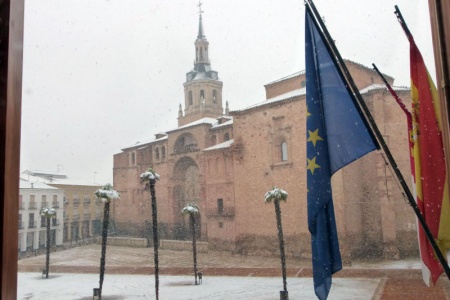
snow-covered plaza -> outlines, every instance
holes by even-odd
[[[203,278],[202,284],[194,285],[194,276],[160,276],[160,299],[165,300],[210,299],[224,300],[237,299],[279,299],[279,292],[282,288],[281,278],[267,277],[232,277],[226,276],[220,277],[216,276]],[[50,275],[49,279],[42,279],[38,273],[19,273],[18,282],[18,299],[92,299],[93,288],[98,286],[99,276],[94,274],[57,273]],[[110,275],[106,274],[104,283],[102,299],[155,299],[153,275]],[[352,279],[336,278],[334,282],[329,299],[371,299],[381,279]],[[289,299],[316,299],[311,278],[288,278]]]
[[[282,282],[279,257],[244,256],[225,252],[210,251],[198,254],[199,271],[203,273],[202,284],[195,286],[192,268],[192,252],[161,249],[159,257],[160,275],[159,300],[209,299],[214,300],[227,299],[279,299],[282,288]],[[418,260],[398,260],[394,261],[379,261],[355,263],[346,266],[333,277],[333,285],[328,299],[449,299],[450,291],[450,282],[443,274],[435,287],[427,288],[421,279],[420,264]],[[90,244],[51,253],[49,279],[42,278],[42,270],[45,260],[45,255],[22,257],[18,263],[18,299],[93,299],[93,288],[99,287],[100,244]],[[153,249],[116,246],[107,246],[106,269],[103,287],[102,299],[155,299],[155,278],[153,274]],[[309,259],[296,259],[288,258],[287,263],[287,287],[290,299],[315,299]]]

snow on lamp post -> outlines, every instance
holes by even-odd
[[[48,278],[49,270],[50,250],[50,219],[56,217],[56,212],[54,208],[49,208],[45,207],[47,208],[42,208],[40,211],[40,215],[46,218],[46,236],[47,234],[46,243],[46,255],[45,272],[46,278]]]
[[[98,290],[94,288],[94,295],[98,296],[101,300],[105,268],[105,263],[106,251],[107,239],[109,223],[110,201],[113,199],[119,199],[120,197],[119,193],[113,189],[112,185],[108,184],[99,189],[94,193],[97,199],[101,200],[104,204],[104,213],[102,233],[102,246],[101,250],[100,271],[100,275],[99,286]]]
[[[270,191],[266,192],[265,197],[265,204],[269,203],[273,201],[274,203],[276,215],[276,219],[278,231],[279,244],[280,248],[280,253],[282,270],[283,284],[283,291],[280,291],[280,300],[288,300],[288,295],[286,277],[286,262],[285,257],[284,242],[282,226],[281,219],[280,200],[285,202],[288,196],[287,192],[279,188],[275,187]]]
[[[194,267],[195,285],[198,285],[197,278],[198,273],[197,268],[197,256],[196,245],[195,224],[195,215],[199,214],[199,207],[194,204],[189,204],[181,210],[183,215],[189,214],[190,224],[192,235],[193,256],[194,263]]]
[[[159,267],[158,250],[159,244],[158,231],[157,224],[158,226],[157,215],[156,194],[155,190],[155,186],[156,180],[159,180],[160,176],[150,167],[148,170],[140,175],[140,179],[141,183],[144,183],[149,186],[150,191],[151,195],[152,217],[153,244],[154,250],[155,279],[155,292],[156,300],[160,299],[159,298]]]

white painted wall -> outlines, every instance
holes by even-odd
[[[56,230],[56,238],[55,243],[57,246],[63,244],[63,212],[64,206],[63,202],[64,196],[64,190],[52,187],[45,184],[36,182],[34,183],[23,180],[20,180],[20,188],[19,193],[21,200],[19,204],[19,251],[23,252],[27,250],[27,243],[31,251],[39,248],[39,238],[40,232],[43,232],[42,236],[45,237],[43,244],[45,245],[46,241],[46,221],[43,225],[41,222],[40,209],[44,207],[54,207],[56,211],[56,225],[53,225],[53,220],[51,220],[51,230]],[[34,213],[34,221],[31,225],[30,214]],[[34,195],[35,202],[31,202]],[[43,203],[43,196],[44,196],[46,203]]]

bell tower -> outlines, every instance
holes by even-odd
[[[195,53],[194,68],[186,74],[186,81],[184,85],[185,102],[184,115],[180,109],[178,120],[178,126],[182,126],[189,123],[205,117],[210,117],[215,118],[223,115],[222,94],[222,88],[223,84],[219,79],[218,72],[211,69],[211,63],[209,59],[209,43],[204,33],[202,18],[202,12],[201,7],[202,3],[199,3],[199,22],[197,38],[194,43],[195,47]]]

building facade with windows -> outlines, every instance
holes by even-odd
[[[62,212],[61,221],[63,225],[63,242],[71,245],[81,242],[89,242],[92,237],[101,235],[101,224],[103,217],[103,203],[95,198],[94,194],[101,186],[94,183],[87,183],[86,180],[77,180],[69,178],[64,174],[31,170],[22,171],[22,178],[31,181],[44,183],[52,187],[62,190],[64,194],[61,206]]]
[[[217,72],[212,70],[208,54],[209,45],[203,33],[203,23],[200,15],[198,36],[195,42],[195,68],[187,73],[184,88],[184,107],[180,104],[178,115],[178,127],[155,135],[154,139],[123,148],[121,152],[114,155],[114,186],[121,194],[121,201],[112,204],[112,216],[120,233],[147,237],[150,233],[151,214],[150,193],[139,181],[139,175],[151,166],[162,176],[156,184],[158,207],[158,218],[162,238],[187,239],[188,220],[181,215],[181,209],[191,202],[199,207],[197,235],[213,249],[230,250],[237,253],[273,255],[279,251],[274,206],[264,204],[264,194],[274,186],[282,188],[289,193],[288,201],[281,205],[287,255],[310,258],[310,237],[307,226],[306,151],[307,136],[306,127],[307,108],[305,103],[306,81],[304,72],[298,72],[265,85],[266,100],[241,110],[230,111],[227,101],[223,109],[222,86]],[[339,237],[344,260],[367,256],[396,258],[418,253],[414,214],[403,199],[402,194],[381,154],[373,152],[333,175],[333,191]],[[345,61],[358,86],[405,178],[410,178],[408,139],[405,116],[374,71],[355,62]],[[397,92],[406,103],[410,102],[409,89],[396,87]],[[386,76],[391,85],[395,79]]]
[[[46,247],[46,229],[47,224],[46,218],[40,215],[41,208],[52,207],[56,210],[56,217],[51,219],[51,246],[62,246],[63,242],[63,206],[64,190],[47,185],[43,183],[27,181],[20,179],[19,204],[19,243],[18,247],[20,252],[33,251]]]

